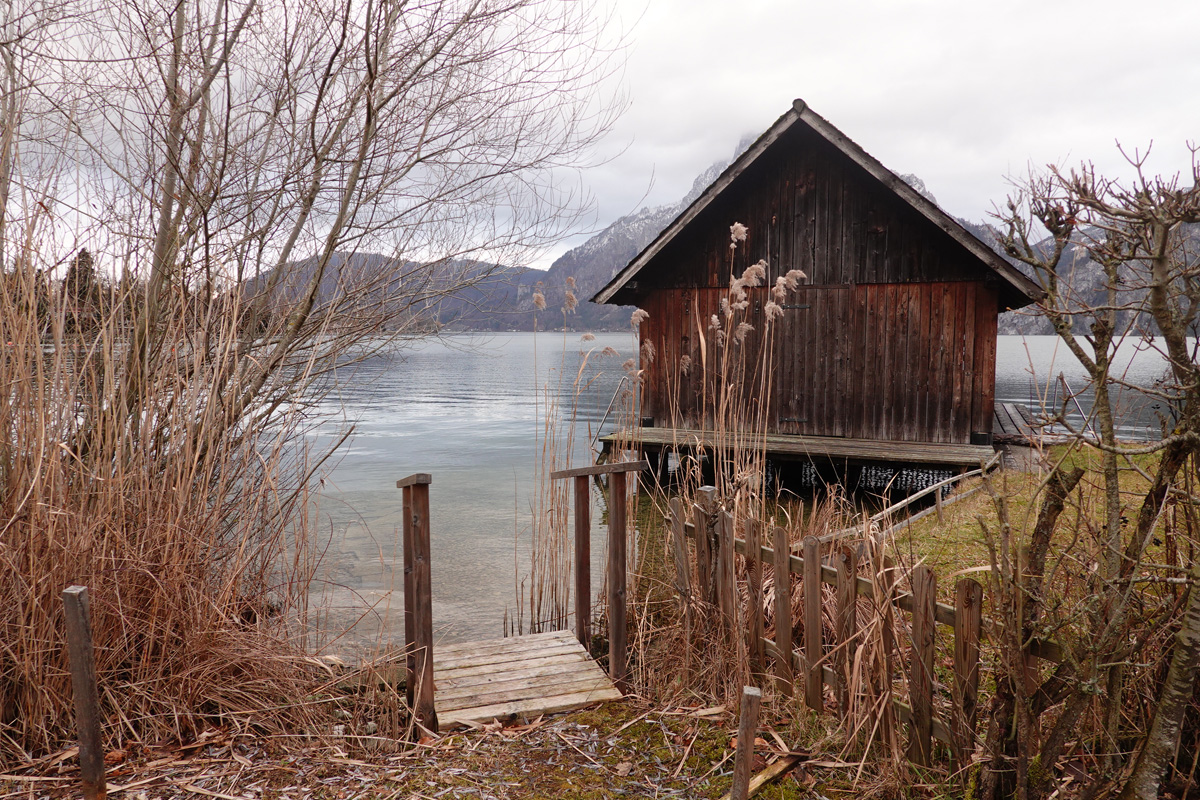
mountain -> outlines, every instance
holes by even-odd
[[[620,218],[581,245],[562,255],[543,273],[532,272],[522,277],[524,281],[535,280],[541,283],[530,288],[523,286],[515,308],[505,309],[499,302],[491,305],[492,313],[501,314],[518,330],[532,330],[534,321],[533,289],[541,289],[547,308],[536,313],[538,329],[567,327],[583,331],[628,329],[632,307],[599,305],[588,302],[589,298],[602,288],[708,187],[732,160],[714,162],[695,179],[690,191],[677,202],[655,207],[647,207]],[[578,305],[574,313],[563,315],[566,292],[572,279]],[[733,158],[752,143],[751,138],[740,143]]]

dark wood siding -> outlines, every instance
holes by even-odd
[[[963,247],[856,164],[840,156],[830,144],[812,131],[793,129],[777,157],[760,159],[748,168],[657,255],[652,267],[639,273],[636,288],[627,288],[614,300],[641,304],[647,291],[660,288],[728,286],[731,273],[740,274],[749,264],[765,259],[771,279],[795,267],[804,271],[813,285],[852,285],[874,283],[982,281],[992,274]],[[749,239],[735,251],[730,252],[729,226],[738,221],[749,227]]]
[[[727,290],[718,288],[669,289],[650,292],[641,305],[650,315],[641,328],[643,340],[653,343],[655,362],[644,364],[643,415],[653,417],[655,426],[709,427],[718,378],[728,383],[747,420],[764,413],[768,432],[887,440],[968,443],[972,431],[990,431],[993,412],[997,298],[995,289],[981,281],[940,281],[936,282],[804,286],[791,295],[783,318],[775,323],[769,349],[764,343],[766,289],[751,290],[746,320],[755,327],[741,343],[727,341],[721,349],[709,324]]]

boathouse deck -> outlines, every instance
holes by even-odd
[[[995,449],[992,445],[900,441],[818,436],[767,434],[755,443],[765,445],[768,457],[783,460],[830,460],[841,463],[949,468],[976,467],[993,456]],[[713,433],[689,428],[645,427],[634,431],[624,430],[600,437],[606,452],[617,444],[630,445],[653,454],[667,450],[712,449],[714,441]],[[1027,443],[1036,435],[1033,421],[1026,407],[1011,403],[995,403],[993,439],[997,444]]]

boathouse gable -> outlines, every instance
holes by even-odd
[[[989,443],[993,419],[997,314],[1003,309],[1027,305],[1041,294],[1037,286],[942,211],[799,101],[596,296],[594,301],[637,305],[649,313],[639,332],[656,358],[643,366],[642,416],[656,427],[707,428],[702,370],[681,370],[679,365],[702,363],[701,340],[733,277],[760,260],[767,262],[767,287],[792,268],[804,271],[808,281],[790,296],[776,327],[768,396],[754,398],[770,435],[977,445]],[[754,327],[741,347],[757,353],[768,295],[766,287],[750,291],[746,320]],[[731,251],[729,229],[735,221],[747,226],[748,238]]]

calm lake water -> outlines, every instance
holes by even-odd
[[[581,342],[579,335],[512,333],[494,335],[454,335],[365,361],[323,410],[335,416],[317,442],[332,435],[339,426],[354,423],[355,435],[326,468],[319,510],[322,535],[328,547],[315,600],[323,611],[326,630],[340,630],[359,619],[357,627],[330,646],[334,652],[354,652],[380,641],[402,642],[402,556],[399,543],[401,496],[395,480],[415,472],[430,472],[433,602],[434,629],[445,642],[502,636],[505,611],[515,611],[516,582],[526,574],[530,512],[547,388],[569,395],[578,374],[586,388],[578,397],[572,467],[591,463],[590,444],[623,376],[622,363],[637,350],[631,334],[598,334],[593,342]],[[997,364],[997,401],[1024,403],[1034,409],[1062,402],[1060,372],[1071,390],[1084,389],[1084,372],[1056,337],[1005,337],[1000,337]],[[1130,347],[1123,351],[1119,369],[1130,383],[1147,386],[1164,374],[1164,361],[1153,349]],[[1124,398],[1123,436],[1145,438],[1157,426],[1154,408]],[[598,586],[605,531],[597,507],[593,512],[594,586]],[[1071,424],[1080,425],[1080,412],[1072,407]],[[1090,395],[1082,396],[1079,406],[1089,409]]]

